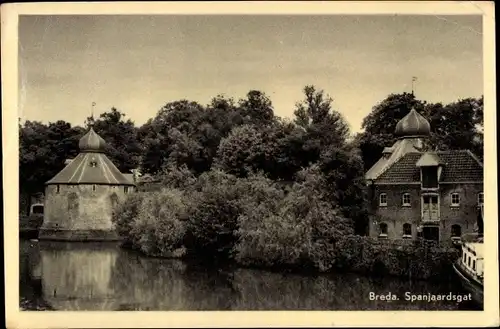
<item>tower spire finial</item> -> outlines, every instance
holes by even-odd
[[[96,104],[95,102],[92,102],[91,107],[91,114],[89,124],[90,127],[93,127],[94,123],[94,108]]]
[[[417,82],[417,78],[418,77],[414,76],[412,78],[412,92],[411,90],[412,95],[414,95],[415,85],[416,80]]]

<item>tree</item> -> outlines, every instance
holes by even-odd
[[[155,117],[139,129],[139,136],[143,137],[144,149],[144,153],[142,159],[142,169],[146,172],[152,174],[160,173],[169,163],[176,163],[180,165],[187,162],[193,163],[196,161],[197,153],[199,148],[196,141],[190,141],[202,117],[204,108],[196,102],[192,102],[185,100],[169,102],[159,111]],[[170,131],[175,128],[177,131]],[[175,145],[179,143],[184,145]]]
[[[234,128],[231,132],[228,137],[224,138],[220,143],[214,165],[223,170],[239,177],[247,177],[249,174],[261,171],[266,174],[269,178],[276,180],[284,180],[291,181],[296,173],[303,167],[308,165],[305,161],[303,146],[305,134],[304,131],[292,123],[281,120],[276,120],[276,122],[267,126],[245,125]]]
[[[64,168],[66,159],[75,157],[79,153],[78,143],[84,132],[84,129],[80,127],[73,127],[67,122],[61,120],[47,125],[40,122],[32,121],[27,121],[19,128],[19,174],[20,192],[29,195],[44,191],[44,184]]]
[[[347,123],[341,114],[337,111],[332,109],[332,102],[334,101],[321,90],[317,91],[314,86],[307,86],[304,88],[305,100],[296,104],[295,117],[295,123],[304,129],[306,133],[305,142],[303,148],[306,152],[309,163],[313,163],[318,160],[322,149],[331,145],[345,145],[349,132],[349,128]]]
[[[367,219],[369,214],[367,200],[365,193],[364,170],[363,162],[358,150],[356,148],[331,146],[322,152],[319,163],[319,167],[323,173],[326,183],[325,187],[327,200],[338,207],[341,211],[343,216],[351,220],[356,234],[364,235],[367,231],[368,225]]]
[[[142,146],[138,138],[138,130],[130,119],[125,120],[125,115],[114,107],[108,112],[102,113],[98,119],[94,121],[93,125],[94,129],[106,142],[106,152],[110,159],[118,168],[122,172],[127,172],[138,167],[140,162],[140,158],[142,153]],[[90,117],[87,121],[90,121]]]
[[[266,125],[272,123],[275,119],[273,106],[271,101],[262,91],[252,90],[247,93],[246,98],[239,101],[239,108],[240,112],[246,123],[251,124],[260,125]]]

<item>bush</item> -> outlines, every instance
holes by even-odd
[[[321,177],[313,173],[302,173],[303,182],[294,184],[290,192],[285,196],[282,190],[273,185],[270,181],[262,179],[249,182],[250,188],[242,210],[242,215],[238,218],[239,228],[238,232],[239,240],[235,248],[236,260],[240,263],[246,265],[275,266],[302,267],[313,267],[321,271],[325,271],[331,268],[335,261],[335,242],[341,235],[352,233],[352,229],[348,221],[338,214],[338,211],[329,204],[320,199],[320,194],[317,189],[321,184]]]
[[[218,170],[212,170],[212,171],[204,173],[199,177],[190,196],[189,223],[189,233],[188,246],[191,251],[195,253],[209,258],[213,257],[224,258],[231,257],[231,253],[236,239],[234,233],[237,228],[237,218],[241,212],[240,199],[245,192],[244,188],[244,184],[240,184],[235,176],[230,175]]]
[[[138,217],[139,209],[146,194],[145,193],[137,192],[128,195],[124,202],[119,203],[113,210],[112,218],[112,222],[114,223],[117,233],[122,237],[125,244],[132,244],[130,233],[132,229],[132,225]]]
[[[179,167],[173,166],[169,166],[165,168],[159,176],[161,182],[164,187],[179,189],[188,189],[194,185],[196,181],[196,177],[188,168],[185,164]]]
[[[382,242],[378,240],[369,237],[355,236],[346,236],[338,243],[339,253],[337,268],[346,270],[379,275],[386,274],[405,277],[412,279],[437,279],[445,277],[450,271],[452,263],[459,257],[459,253],[456,249],[436,246],[423,241],[417,241],[410,243],[400,244],[395,241]]]
[[[121,204],[116,210],[113,217],[120,235],[133,247],[143,252],[148,255],[170,257],[179,256],[183,256],[183,242],[185,237],[186,227],[186,205],[182,191],[174,189],[163,189],[159,192],[141,193],[132,194],[126,202]]]

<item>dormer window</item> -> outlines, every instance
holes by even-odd
[[[439,154],[429,152],[424,154],[423,154],[417,162],[416,166],[420,168],[421,178],[421,182],[422,188],[427,189],[434,189],[438,188],[439,180],[443,169],[441,160],[438,155]]]
[[[387,194],[385,193],[381,193],[379,196],[379,206],[385,207],[386,205],[387,207]]]
[[[93,156],[90,162],[90,166],[93,167],[97,167],[97,162],[95,158]]]
[[[460,197],[458,193],[451,193],[451,206],[454,207],[458,207],[460,204]]]
[[[437,188],[438,186],[438,167],[436,166],[430,166],[428,167],[422,167],[421,170],[422,187],[425,188]]]

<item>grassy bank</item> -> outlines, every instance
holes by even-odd
[[[447,274],[453,261],[458,257],[457,250],[422,242],[400,244],[383,242],[371,238],[354,235],[353,221],[344,217],[342,209],[325,198],[323,191],[324,182],[322,176],[312,168],[301,172],[296,183],[290,186],[279,184],[260,175],[239,178],[217,170],[212,170],[196,178],[183,169],[170,172],[164,179],[164,188],[159,191],[136,193],[116,209],[113,218],[119,233],[123,237],[126,244],[150,256],[169,257],[192,257],[212,261],[224,259],[235,262],[246,267],[285,268],[320,272],[339,271],[353,271],[370,274],[393,275],[415,279],[441,279]]]

